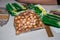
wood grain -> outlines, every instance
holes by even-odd
[[[53,33],[52,32],[50,27],[46,25],[45,24],[45,28],[48,35],[48,37],[54,37]]]

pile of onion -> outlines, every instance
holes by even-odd
[[[16,29],[16,33],[17,35],[21,33],[27,32],[35,29],[43,28],[44,25],[41,20],[39,16],[34,12],[29,10],[30,11],[26,11],[22,13],[21,13],[17,16],[14,18],[14,25]]]

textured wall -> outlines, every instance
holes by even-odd
[[[0,0],[0,7],[6,7],[4,6],[8,3],[11,3],[15,1],[13,0]]]

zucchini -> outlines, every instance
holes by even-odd
[[[15,7],[11,4],[8,3],[6,6],[6,8],[8,11],[12,16],[16,16],[16,15],[20,14],[20,11],[19,11],[15,8],[16,6]]]
[[[9,12],[12,16],[16,16],[23,12],[26,12],[24,11],[18,11],[20,12],[13,11],[9,11]]]
[[[9,11],[16,10],[16,9],[13,5],[8,3],[6,6],[6,9]]]
[[[36,14],[40,15],[40,14],[42,11],[37,7],[34,8],[34,9],[36,13]]]
[[[9,12],[12,16],[16,16],[20,14],[20,12],[10,11]]]
[[[43,15],[42,18],[42,22],[47,25],[53,26],[59,28],[60,28],[60,17],[53,14],[45,14],[47,15]]]
[[[14,13],[11,11],[18,11],[16,9],[12,4],[8,3],[6,6],[6,8],[11,15]]]
[[[47,14],[46,17],[48,17],[52,19],[60,21],[60,16],[59,16],[52,14]]]
[[[16,3],[11,4],[19,11],[22,11],[22,8]]]
[[[43,16],[42,20],[44,24],[52,26],[59,28],[60,28],[60,21],[49,18],[50,17]]]
[[[21,10],[27,9],[22,5],[20,3],[20,5],[16,3],[12,3],[12,5],[19,11],[23,11]]]
[[[47,13],[47,11],[40,5],[34,5],[37,7],[41,10],[44,15],[48,14]]]
[[[33,9],[36,13],[36,14],[40,15],[41,12],[42,14],[42,10],[41,10],[33,4],[29,4],[31,5],[28,5],[28,9]]]

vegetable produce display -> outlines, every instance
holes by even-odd
[[[58,11],[58,15],[56,11],[52,11],[49,13],[47,13],[47,12],[42,6],[38,4],[34,4],[24,5],[16,3],[8,3],[6,6],[6,8],[11,15],[14,16],[15,16],[14,21],[14,25],[16,29],[16,34],[18,34],[30,31],[32,30],[41,28],[45,25],[52,26],[58,28],[60,28],[60,16]],[[57,14],[57,15],[56,16],[56,14]]]
[[[54,14],[48,13],[47,13],[45,9],[41,6],[39,5],[34,5],[37,7],[43,12],[41,13],[37,14],[41,16],[38,17],[41,17],[42,22],[47,25],[55,27],[60,28],[60,16],[56,15],[57,13],[56,14],[52,13]]]

